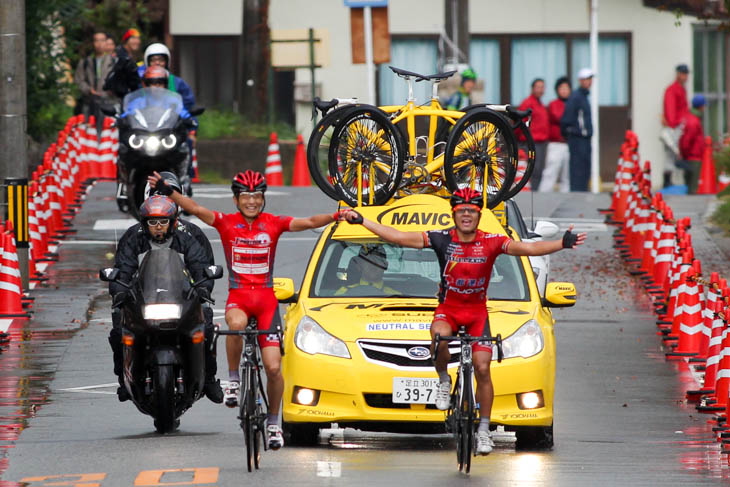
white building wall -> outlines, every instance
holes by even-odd
[[[170,22],[169,27],[171,35],[240,35],[242,31],[243,5],[242,0],[211,0],[207,1],[193,0],[171,0],[170,5]]]

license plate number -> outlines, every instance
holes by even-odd
[[[438,378],[414,378],[394,377],[393,382],[392,403],[434,404],[438,382]]]

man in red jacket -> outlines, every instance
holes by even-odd
[[[682,133],[681,125],[688,110],[687,95],[685,87],[688,78],[689,70],[686,64],[681,64],[676,67],[676,77],[674,82],[668,86],[664,93],[663,108],[663,116],[662,120],[663,128],[660,137],[668,149],[675,157],[679,157],[678,141]]]
[[[547,108],[542,103],[540,99],[544,93],[545,87],[544,79],[536,78],[531,85],[531,94],[523,100],[519,107],[520,110],[532,109],[531,122],[529,128],[535,143],[535,166],[530,181],[531,188],[535,189],[539,188],[545,163],[545,159],[549,132],[549,120]],[[523,142],[525,137],[520,137]]]
[[[705,138],[701,119],[706,103],[705,96],[698,94],[692,98],[692,109],[684,114],[682,123],[684,128],[679,142],[679,146],[681,161],[678,162],[678,166],[685,170],[685,179],[688,189],[688,194],[695,194],[697,190],[703,155],[705,148]]]
[[[555,84],[555,90],[558,97],[548,104],[549,128],[549,135],[546,154],[545,166],[538,191],[545,192],[550,192],[554,190],[555,183],[560,179],[560,192],[565,193],[570,192],[569,173],[569,163],[570,155],[568,146],[560,131],[560,121],[565,108],[565,103],[571,92],[570,80],[563,76],[558,79]]]

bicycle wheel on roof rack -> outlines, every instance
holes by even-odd
[[[363,105],[345,105],[326,114],[317,124],[310,135],[307,147],[307,162],[310,174],[316,185],[328,196],[336,201],[341,198],[333,186],[334,178],[330,176],[329,169],[328,155],[333,133],[336,126],[342,119],[353,107],[361,106]]]
[[[362,106],[352,108],[334,129],[328,155],[330,176],[334,179],[334,186],[341,199],[351,206],[361,206],[382,205],[392,198],[398,188],[403,174],[404,160],[403,142],[396,128],[390,121],[385,113],[375,107]]]
[[[459,119],[451,131],[446,147],[444,159],[444,173],[447,186],[452,193],[460,188],[469,187],[483,193],[486,198],[487,207],[491,209],[504,200],[514,181],[517,163],[517,146],[511,126],[500,114],[485,108],[468,111],[465,116]]]

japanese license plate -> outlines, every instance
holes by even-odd
[[[392,403],[401,403],[430,404],[435,403],[435,398],[438,385],[438,378],[418,378],[394,377],[393,382]]]

